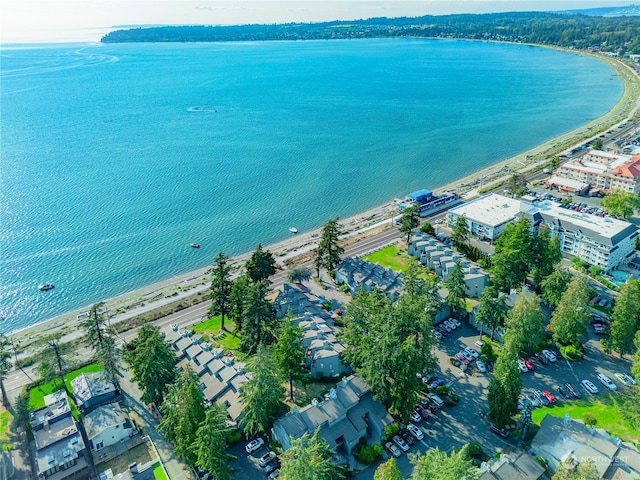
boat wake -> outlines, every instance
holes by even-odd
[[[193,106],[192,107],[188,107],[187,110],[189,112],[194,112],[201,113],[199,112],[212,113],[217,113],[217,110],[209,107]]]

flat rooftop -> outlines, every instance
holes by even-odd
[[[450,210],[451,214],[462,216],[475,222],[496,227],[514,219],[520,211],[520,200],[496,194],[490,194]]]

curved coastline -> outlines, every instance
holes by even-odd
[[[531,45],[561,50],[571,53],[592,56],[607,64],[623,83],[624,91],[619,101],[604,115],[580,127],[551,139],[538,146],[479,170],[448,184],[434,187],[437,191],[456,190],[462,193],[472,191],[479,178],[488,183],[503,173],[504,168],[511,165],[518,165],[512,170],[527,170],[541,165],[548,156],[554,155],[595,136],[618,123],[638,117],[640,110],[640,79],[637,73],[624,63],[613,58],[586,52],[542,45]],[[135,310],[137,306],[144,305],[148,306],[176,295],[179,292],[195,295],[208,289],[208,274],[210,266],[193,271],[105,300],[110,312]],[[312,249],[321,228],[265,246],[278,257],[280,265],[295,263],[296,258]],[[90,305],[8,333],[15,338],[28,339],[39,333],[67,332],[76,322],[76,317],[89,309]],[[346,236],[354,236],[386,220],[394,213],[393,201],[341,221],[343,228],[348,232]],[[234,264],[239,265],[248,260],[251,251],[231,258]]]

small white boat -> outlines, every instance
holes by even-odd
[[[298,232],[298,230],[294,227],[290,227],[289,230],[292,234],[297,234]]]
[[[200,245],[196,243],[192,243],[189,245],[193,248],[200,248]]]
[[[43,291],[50,290],[54,288],[54,285],[50,283],[47,282],[38,286],[39,289]]]

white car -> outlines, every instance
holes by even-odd
[[[415,425],[411,423],[407,425],[407,428],[412,435],[416,437],[417,440],[421,440],[425,437],[421,429]]]
[[[631,375],[627,373],[624,373],[622,374],[631,384],[636,385],[637,385],[637,380]]]
[[[400,457],[402,453],[400,449],[395,445],[391,442],[387,442],[385,443],[385,447],[395,458]]]
[[[272,461],[276,456],[275,452],[269,451],[259,459],[259,463],[258,461],[260,467],[264,467]]]
[[[481,350],[484,344],[484,342],[480,340],[479,340],[474,343],[474,345],[475,347]]]
[[[418,423],[422,420],[421,416],[416,412],[415,411],[411,414],[410,419],[411,417],[411,421]]]
[[[621,373],[615,373],[614,375],[623,385],[628,386],[632,384],[630,380],[627,378],[625,374]]]
[[[262,438],[258,438],[248,443],[245,447],[246,452],[249,454],[261,448],[264,444],[264,440]]]
[[[517,363],[519,369],[521,373],[526,373],[529,371],[524,361],[522,360],[518,360]]]
[[[617,390],[617,387],[613,381],[607,376],[603,374],[598,374],[597,376],[598,380],[610,390]]]
[[[409,450],[409,446],[407,444],[402,438],[397,435],[392,438],[392,439],[394,443],[400,447],[402,451],[406,452]]]
[[[542,350],[542,355],[543,355],[551,362],[556,362],[557,358],[555,354],[554,354],[548,350]]]
[[[476,367],[479,373],[484,373],[486,372],[486,365],[483,360],[477,359],[476,362]]]
[[[598,389],[593,383],[588,380],[584,380],[581,382],[585,389],[591,393],[595,394],[598,393]]]
[[[470,360],[476,359],[481,355],[477,351],[470,347],[467,347],[463,350],[472,358]]]
[[[461,326],[461,324],[458,320],[453,318],[449,318],[447,321],[454,325],[455,328],[457,328]]]

